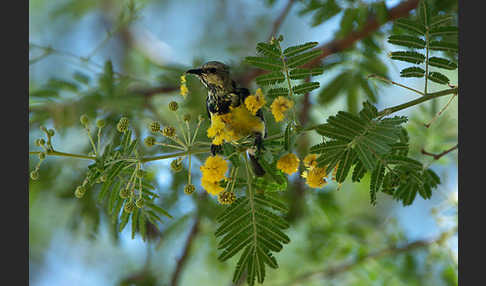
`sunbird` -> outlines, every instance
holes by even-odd
[[[206,63],[199,68],[187,70],[186,73],[196,75],[208,91],[206,102],[206,107],[211,123],[214,116],[227,114],[236,108],[244,104],[245,100],[250,94],[248,88],[238,87],[235,81],[230,78],[229,66],[217,61],[211,61]],[[250,136],[254,136],[254,146],[257,148],[251,148],[247,150],[254,172],[256,176],[262,176],[266,173],[258,161],[257,157],[263,149],[263,139],[266,135],[265,121],[261,108],[254,115],[245,109],[238,109],[238,120],[240,124],[235,124],[239,130],[231,130],[244,137]],[[211,144],[211,152],[213,156],[217,153],[221,152],[223,146],[219,145]],[[239,111],[244,110],[244,112]]]

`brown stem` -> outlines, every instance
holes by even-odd
[[[291,281],[286,285],[295,285],[303,281],[319,275],[319,276],[330,277],[334,276],[340,273],[346,272],[370,259],[377,259],[381,258],[385,256],[394,255],[411,251],[416,249],[421,248],[427,247],[435,243],[442,243],[448,238],[457,233],[457,228],[453,228],[452,230],[444,232],[436,238],[431,240],[420,240],[401,246],[394,246],[378,251],[372,253],[359,259],[356,259],[350,262],[345,263],[332,267],[321,270],[313,271],[308,272],[301,275]]]
[[[294,2],[294,0],[289,0],[287,4],[282,12],[279,16],[274,22],[272,30],[268,38],[268,40],[269,42],[272,37],[272,36],[276,36],[276,34],[280,28],[281,25],[288,14]]]
[[[438,154],[435,154],[425,151],[422,147],[421,152],[424,156],[425,155],[433,157],[434,160],[438,160],[442,157],[451,152],[457,149],[458,149],[458,144],[457,144],[451,148],[444,151]]]
[[[181,257],[178,259],[176,267],[171,278],[171,281],[170,286],[175,286],[179,285],[179,279],[181,275],[183,269],[186,263],[193,242],[195,238],[199,231],[199,227],[200,219],[199,215],[197,215],[193,224],[190,230],[189,234],[185,243]]]

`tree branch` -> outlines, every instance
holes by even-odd
[[[381,258],[385,256],[394,255],[400,254],[420,248],[424,248],[436,243],[440,244],[453,235],[457,232],[457,227],[452,229],[444,232],[436,238],[431,240],[420,240],[400,246],[395,246],[371,253],[368,255],[358,259],[332,267],[327,268],[322,270],[312,271],[303,274],[297,277],[285,285],[295,285],[303,281],[311,278],[315,276],[331,277],[344,272],[348,271],[370,259],[377,259]]]
[[[274,22],[272,30],[268,38],[268,42],[274,36],[276,36],[276,34],[279,30],[281,25],[288,14],[294,2],[294,0],[289,0],[287,4],[282,12],[278,18]]]
[[[314,49],[322,50],[322,55],[313,60],[302,67],[314,67],[319,65],[322,59],[326,58],[328,56],[344,50],[352,46],[356,42],[368,36],[379,28],[385,23],[408,15],[409,12],[417,7],[419,0],[409,0],[401,3],[387,11],[388,17],[384,23],[380,23],[375,17],[371,17],[360,31],[353,31],[347,36],[341,39],[335,39],[330,42],[319,46]],[[257,69],[253,69],[241,77],[240,82],[244,85],[249,84],[254,78],[267,72]]]
[[[433,157],[434,160],[438,160],[442,157],[451,152],[457,149],[458,149],[458,144],[457,144],[451,148],[444,151],[438,154],[436,154],[430,153],[426,151],[422,148],[421,151],[422,154],[425,155]]]
[[[192,244],[193,243],[195,238],[199,231],[199,228],[200,218],[197,214],[194,222],[190,230],[189,234],[185,243],[181,257],[178,259],[176,267],[171,278],[170,286],[175,286],[179,285],[179,279],[181,275],[183,269],[186,263]]]

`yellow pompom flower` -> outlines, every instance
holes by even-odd
[[[290,175],[294,173],[298,170],[300,160],[299,159],[295,154],[291,153],[290,153],[283,156],[278,160],[277,164],[277,168]]]
[[[201,179],[201,183],[202,187],[210,194],[213,195],[217,195],[225,189],[219,185],[217,181],[216,182],[208,180],[207,180],[203,177],[202,181]]]
[[[306,171],[302,172],[302,177],[306,179],[306,183],[309,187],[314,188],[322,188],[325,184],[326,186],[327,182],[325,178],[327,175],[325,169],[326,168],[316,167],[312,167]]]
[[[227,142],[235,141],[245,137],[255,132],[259,132],[264,128],[263,123],[260,118],[251,114],[249,110],[243,105],[241,105],[235,108],[230,107],[230,112],[223,115],[219,115],[213,114],[211,117],[211,125],[207,131],[207,135],[209,138],[213,138],[212,144],[216,145],[220,145],[226,141]]]
[[[265,105],[266,102],[263,95],[261,88],[257,88],[255,95],[251,95],[247,97],[246,98],[244,102],[246,107],[251,113],[253,115],[255,115],[258,110]]]
[[[279,96],[272,102],[271,107],[271,111],[277,123],[283,120],[285,116],[285,112],[289,109],[293,107],[294,103],[290,100],[285,97],[281,96]]]
[[[228,169],[228,165],[227,161],[224,160],[222,156],[216,155],[215,156],[211,156],[207,158],[204,165],[200,167],[203,176],[203,180],[205,180],[215,182],[219,181],[225,178],[225,173],[226,173]]]
[[[185,98],[188,93],[188,89],[186,85],[186,79],[185,75],[183,75],[180,77],[181,83],[180,90],[180,94]]]
[[[303,162],[305,167],[308,168],[313,168],[317,166],[317,160],[318,154],[309,154],[304,158]]]

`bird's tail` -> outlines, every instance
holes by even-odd
[[[256,176],[260,177],[265,175],[265,171],[258,161],[257,157],[249,152],[248,156],[249,156],[251,163],[253,169]]]

